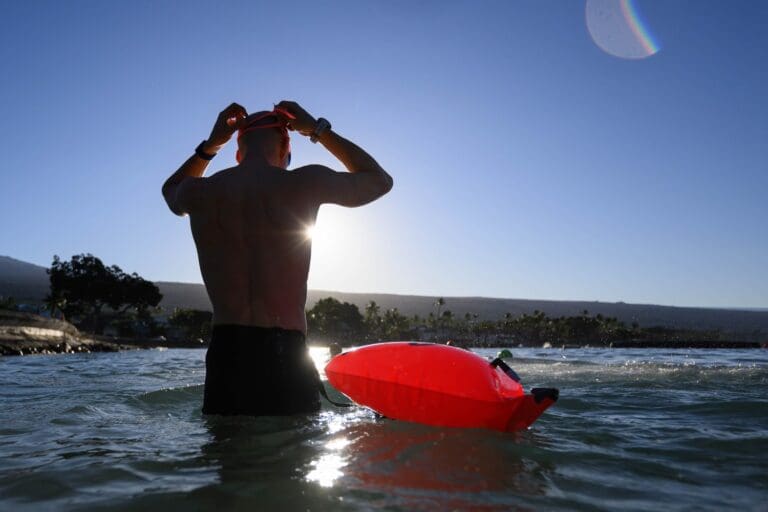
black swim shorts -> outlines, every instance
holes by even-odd
[[[304,335],[301,331],[238,325],[214,325],[211,342],[206,355],[206,371],[203,414],[240,415],[286,415],[315,412],[320,409],[319,394],[320,379],[314,364],[309,356]]]

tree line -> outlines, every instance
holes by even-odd
[[[664,342],[699,341],[720,341],[724,338],[719,331],[700,331],[659,327],[641,328],[636,321],[628,325],[616,318],[600,314],[592,315],[586,310],[575,316],[551,317],[541,311],[516,315],[507,313],[497,320],[480,319],[478,314],[469,312],[458,315],[446,308],[447,302],[439,297],[434,303],[434,311],[425,316],[403,314],[396,308],[383,311],[375,301],[368,302],[362,314],[356,305],[329,297],[319,300],[307,313],[309,339],[321,342],[335,342],[345,345],[401,340],[414,340],[444,342],[451,339],[454,344],[465,346],[498,346],[502,344],[540,345],[545,344],[582,344],[605,345],[626,340]]]
[[[721,333],[717,331],[708,332],[658,327],[642,328],[635,322],[628,325],[614,317],[591,315],[585,310],[574,316],[551,317],[540,311],[515,315],[507,313],[497,320],[482,319],[475,313],[453,314],[444,298],[435,299],[433,311],[424,316],[403,314],[396,308],[384,310],[374,301],[369,302],[362,313],[356,305],[329,297],[318,301],[307,313],[308,337],[312,342],[329,343],[334,342],[347,345],[399,340],[445,341],[451,339],[460,345],[497,346],[501,343],[519,344],[568,343],[608,344],[615,341],[630,340],[668,341],[721,340]],[[51,316],[70,321],[82,330],[101,335],[108,326],[122,336],[172,336],[189,340],[210,339],[212,312],[189,309],[176,309],[168,316],[165,323],[159,322],[161,294],[158,287],[135,273],[127,273],[115,265],[107,266],[93,254],[79,254],[66,261],[55,255],[49,271],[50,291],[43,302]],[[12,299],[0,297],[0,308],[13,309],[17,306]]]
[[[44,306],[52,316],[73,322],[80,330],[101,335],[107,327],[121,336],[132,337],[136,336],[157,337],[172,333],[179,338],[207,340],[210,335],[212,316],[211,312],[188,309],[176,309],[168,316],[166,324],[158,322],[157,315],[163,311],[159,306],[163,296],[156,285],[135,273],[126,273],[116,265],[107,266],[97,257],[91,254],[79,254],[66,261],[55,256],[48,272],[50,283],[50,292],[44,300]]]

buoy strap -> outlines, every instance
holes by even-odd
[[[519,383],[521,380],[514,370],[509,366],[500,358],[496,358],[490,363],[492,367],[496,367],[501,368],[504,373],[510,377],[510,378]]]
[[[328,395],[326,391],[325,387],[320,379],[317,380],[317,385],[319,393],[330,403],[335,406],[340,407],[352,407],[355,403],[343,403],[337,402],[331,399]]]

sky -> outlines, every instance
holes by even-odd
[[[311,114],[331,120],[335,131],[364,147],[394,178],[394,190],[373,204],[354,209],[325,205],[319,214],[308,286],[313,289],[430,295],[616,301],[711,307],[768,307],[768,31],[768,2],[635,0],[630,6],[640,17],[633,33],[647,36],[644,58],[631,58],[603,46],[629,44],[619,32],[587,26],[587,19],[615,23],[603,0],[458,1],[104,2],[4,2],[0,34],[0,137],[4,149],[0,193],[0,253],[47,267],[55,254],[67,258],[85,251],[151,280],[202,282],[187,219],[169,213],[159,188],[209,133],[218,112],[234,100],[254,112],[286,98],[300,102]],[[344,170],[322,147],[294,135],[292,167],[315,162]],[[234,164],[234,140],[212,162],[209,173]]]

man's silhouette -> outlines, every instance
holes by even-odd
[[[198,146],[194,154],[163,184],[162,193],[170,209],[179,216],[188,213],[204,282],[214,310],[212,339],[206,357],[206,375],[203,413],[213,414],[282,415],[319,410],[318,375],[307,353],[305,307],[312,241],[306,236],[307,228],[313,225],[320,205],[328,202],[350,207],[365,205],[390,191],[393,179],[361,148],[335,133],[325,119],[316,120],[295,102],[283,101],[272,111],[248,115],[243,107],[234,103],[220,113],[209,138]],[[290,155],[289,129],[324,145],[349,171],[337,172],[320,165],[309,165],[287,172]],[[205,169],[212,158],[238,130],[238,165],[204,178]]]

